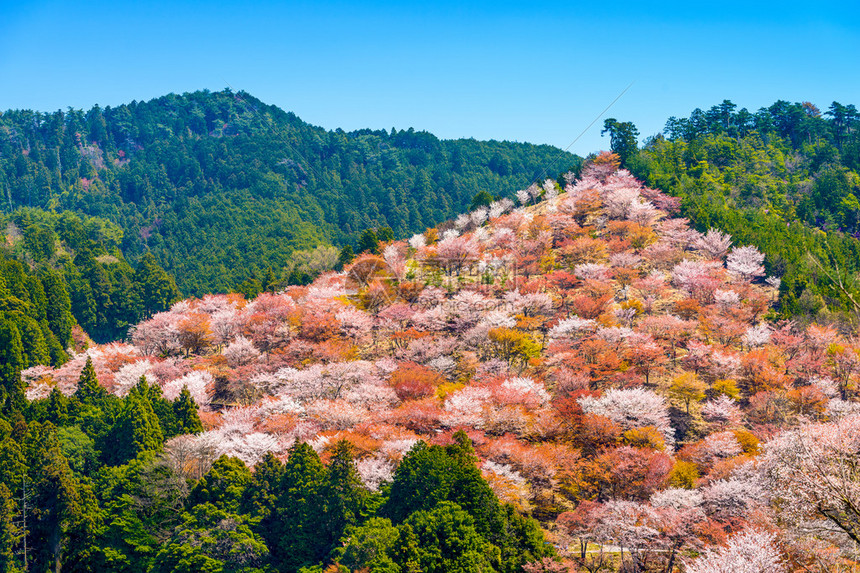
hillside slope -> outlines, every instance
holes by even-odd
[[[834,570],[854,553],[858,495],[856,472],[858,343],[826,327],[769,322],[779,280],[765,275],[763,254],[713,229],[702,234],[676,216],[679,201],[638,183],[627,171],[617,171],[617,157],[604,153],[560,194],[551,181],[521,209],[501,202],[458,218],[452,228],[385,245],[381,256],[363,255],[341,273],[327,273],[308,286],[246,300],[240,295],[217,295],[183,301],[135,327],[131,343],[94,347],[57,369],[34,368],[24,372],[33,411],[45,411],[63,395],[79,395],[78,378],[90,359],[101,386],[117,396],[139,396],[141,375],[169,400],[190,393],[202,409],[203,433],[173,438],[164,445],[166,466],[179,475],[195,478],[213,468],[206,480],[226,480],[225,468],[256,464],[264,477],[280,466],[267,452],[295,461],[296,443],[306,441],[323,457],[336,457],[341,438],[354,444],[358,474],[366,488],[387,492],[386,484],[412,474],[414,465],[398,471],[401,460],[425,451],[416,443],[459,444],[453,432],[463,429],[473,441],[483,474],[499,498],[550,527],[572,566],[618,565],[618,557],[586,550],[588,542],[623,548],[628,569],[666,570],[710,546],[692,570],[733,570],[714,563],[753,559],[817,571]],[[142,426],[122,455],[127,459],[162,445],[153,432]],[[99,432],[120,423],[105,413]],[[250,528],[266,536],[265,527],[250,521]],[[176,532],[174,543],[196,539]],[[405,559],[389,544],[391,559]]]
[[[111,220],[125,231],[121,250],[133,262],[148,248],[188,295],[228,291],[248,277],[261,277],[268,266],[278,270],[290,265],[290,252],[323,244],[340,245],[355,241],[365,228],[389,227],[400,237],[440,223],[467,209],[474,196],[482,191],[507,197],[527,186],[547,168],[551,178],[577,165],[578,159],[553,147],[506,142],[465,140],[443,141],[426,132],[386,130],[328,131],[306,124],[293,114],[265,104],[248,94],[198,92],[171,96],[110,108],[47,113],[15,110],[0,115],[0,189],[6,211],[22,206],[59,210],[66,209]]]

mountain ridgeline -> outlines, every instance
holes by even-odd
[[[508,197],[540,176],[553,177],[578,166],[582,160],[551,146],[492,141],[441,140],[426,132],[388,130],[328,131],[305,123],[295,115],[263,103],[244,92],[202,91],[112,107],[49,113],[14,110],[0,115],[0,188],[3,209],[8,212],[27,207],[56,211],[69,210],[109,220],[122,229],[121,252],[133,262],[149,251],[175,277],[184,295],[229,291],[250,277],[264,277],[269,267],[279,272],[293,264],[292,252],[324,244],[343,245],[355,242],[365,229],[390,227],[399,238],[435,225],[466,210],[479,192]]]

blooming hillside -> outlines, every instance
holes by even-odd
[[[117,395],[126,395],[143,375],[172,400],[186,387],[201,408],[202,434],[174,437],[165,447],[175,469],[197,478],[223,453],[254,465],[269,451],[282,456],[295,441],[306,441],[325,456],[342,437],[355,444],[361,478],[372,489],[391,479],[399,460],[418,440],[448,444],[454,431],[464,429],[473,440],[485,477],[499,497],[541,520],[563,546],[579,540],[569,558],[593,571],[611,556],[586,545],[621,546],[641,570],[666,570],[685,561],[689,571],[722,571],[720,563],[763,562],[774,572],[801,565],[815,571],[831,569],[858,538],[858,474],[845,474],[858,455],[857,404],[853,399],[860,362],[857,342],[825,326],[768,322],[780,279],[764,276],[762,254],[713,229],[702,234],[678,217],[678,201],[642,185],[604,153],[560,191],[552,181],[518,193],[521,206],[502,200],[406,241],[383,245],[380,255],[362,254],[342,272],[321,276],[312,284],[246,301],[239,295],[212,295],[184,301],[134,327],[129,342],[94,347],[57,369],[38,367],[24,372],[30,400],[47,396],[54,386],[71,395],[87,359],[92,359],[100,384]],[[712,545],[697,561],[690,555]]]

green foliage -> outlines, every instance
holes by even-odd
[[[176,427],[174,434],[196,434],[203,431],[203,427],[198,414],[198,407],[187,388],[183,387],[178,398],[173,402],[172,407]]]
[[[0,308],[17,311],[16,322],[21,333],[26,329],[33,337],[32,349],[26,351],[35,363],[61,363],[68,359],[64,350],[72,341],[72,331],[76,321],[97,341],[105,342],[124,336],[130,324],[166,308],[179,297],[175,282],[156,262],[152,255],[144,255],[135,271],[122,255],[122,230],[104,220],[79,215],[66,211],[59,214],[32,208],[20,208],[7,217],[0,217],[0,228],[5,228],[5,248],[0,249],[0,270],[6,289],[0,288]],[[32,236],[41,237],[45,233],[51,236],[55,249],[44,249]]]
[[[72,303],[65,283],[60,275],[51,270],[44,270],[41,275],[42,283],[45,287],[45,295],[46,301],[45,308],[49,325],[61,347],[68,345],[72,338],[72,328],[75,322],[72,312]]]
[[[338,259],[338,264],[341,268],[346,265],[350,263],[354,260],[355,256],[354,250],[351,245],[347,244],[341,250]]]
[[[158,553],[151,570],[155,573],[185,573],[190,572],[233,573],[262,571],[261,567],[268,559],[268,549],[264,541],[251,530],[247,517],[229,513],[206,502],[195,507],[185,514],[183,522],[171,538]]]
[[[268,530],[272,524],[281,484],[285,471],[284,465],[270,452],[264,456],[262,461],[257,464],[250,482],[244,491],[241,503],[242,512],[252,515],[260,525],[262,531]]]
[[[669,118],[663,136],[654,137],[627,165],[634,174],[652,186],[681,198],[682,211],[700,231],[713,226],[732,235],[734,245],[753,245],[766,255],[765,263],[768,274],[782,278],[779,306],[782,317],[813,315],[834,311],[860,311],[854,301],[859,290],[856,279],[860,254],[860,174],[860,130],[856,129],[859,118],[835,101],[824,118],[812,104],[778,102],[753,114],[726,101],[706,111],[695,110],[689,118]]]
[[[327,528],[333,540],[340,539],[345,528],[357,524],[362,515],[367,498],[367,492],[363,486],[353,461],[352,446],[346,440],[342,440],[336,444],[332,453],[332,457],[327,469],[327,482],[324,493],[326,505]]]
[[[152,253],[147,252],[142,257],[135,271],[133,279],[140,305],[140,313],[145,317],[167,309],[180,298],[179,291],[173,278],[160,267]]]
[[[104,553],[105,570],[124,572],[147,571],[161,547],[162,542],[169,538],[175,527],[182,522],[182,511],[188,492],[187,481],[173,473],[169,466],[150,454],[144,454],[126,465],[102,470],[99,476],[99,486],[100,500],[110,518],[101,534],[98,542]]]
[[[375,231],[371,229],[367,229],[361,234],[355,252],[362,253],[368,252],[374,254],[379,254],[379,239]]]
[[[24,404],[23,382],[21,380],[20,372],[25,366],[25,357],[20,332],[14,323],[0,313],[0,410],[8,412],[14,409],[20,410]]]
[[[91,358],[88,356],[84,367],[82,370],[78,380],[78,387],[74,398],[82,405],[86,405],[98,407],[102,406],[107,396],[106,390],[99,384]]]
[[[92,542],[101,520],[96,499],[90,486],[82,479],[76,476],[63,453],[54,427],[49,423],[42,425],[30,423],[25,445],[29,477],[32,481],[32,518],[28,523],[28,532],[32,549],[30,568],[34,571],[56,570],[55,564],[62,562],[70,570],[83,566],[91,559],[94,548]]]
[[[251,472],[243,462],[237,458],[225,456],[221,456],[213,465],[209,472],[202,478],[192,490],[188,500],[189,505],[193,507],[199,504],[208,503],[219,509],[232,513],[238,512],[241,499],[244,491],[251,481]]]
[[[0,570],[10,573],[16,573],[22,570],[21,563],[15,554],[16,547],[22,537],[21,527],[17,525],[17,519],[18,509],[12,497],[12,493],[5,484],[0,483]]]
[[[80,430],[79,426],[72,426],[70,427],[59,427],[57,430],[57,436],[63,453],[72,469],[79,474],[88,475],[94,472],[98,465],[98,453],[96,449],[94,440]]]
[[[500,564],[500,553],[498,548],[491,545],[479,534],[472,516],[454,503],[446,501],[438,503],[431,511],[418,511],[410,515],[405,523],[414,533],[417,539],[417,550],[414,557],[421,571],[429,573],[477,573],[498,568]]]
[[[291,448],[289,457],[284,469],[275,510],[276,515],[272,527],[264,533],[276,563],[281,570],[294,571],[302,567],[314,565],[325,557],[330,549],[332,541],[327,524],[325,497],[327,473],[316,452],[307,444],[301,443]]]
[[[612,152],[618,154],[622,167],[627,167],[630,159],[636,156],[638,149],[638,141],[639,131],[632,122],[619,122],[613,118],[607,118],[604,122],[604,127],[600,135],[608,133],[610,134]]]
[[[475,194],[469,207],[469,210],[472,211],[480,207],[485,206],[489,206],[495,199],[491,194],[484,190],[482,190]]]
[[[148,405],[159,396],[143,379],[118,405],[93,390],[89,382],[95,379],[91,365],[82,372],[82,399],[48,398],[27,409],[28,415],[51,418],[66,417],[68,424],[58,429],[50,422],[17,420],[13,425],[0,418],[0,560],[4,571],[20,571],[23,533],[19,526],[22,508],[16,500],[27,499],[27,544],[31,548],[29,570],[93,570],[129,573],[140,571],[203,571],[224,572],[321,571],[328,566],[398,573],[426,571],[520,571],[523,564],[549,554],[537,523],[500,504],[478,471],[470,440],[461,432],[448,447],[419,445],[407,455],[385,508],[397,506],[396,494],[425,485],[426,501],[410,495],[411,504],[394,521],[378,513],[379,498],[363,487],[353,462],[352,446],[345,441],[336,443],[326,466],[308,444],[295,444],[285,465],[268,453],[252,472],[240,459],[222,456],[189,492],[189,481],[174,472],[171,461],[159,453],[162,437],[154,447],[142,447],[141,433],[157,435],[157,418]],[[107,439],[86,433],[91,417],[101,417],[103,426],[115,418]],[[121,453],[101,452],[101,458],[125,463],[99,467],[99,440]],[[147,422],[145,431],[128,425],[128,413],[134,410]],[[131,437],[120,443],[120,428]],[[140,450],[132,459],[126,450]]]
[[[347,543],[336,548],[332,555],[333,560],[345,566],[350,570],[358,570],[364,568],[372,570],[401,571],[400,567],[393,562],[392,557],[396,544],[400,536],[400,531],[393,525],[389,519],[375,517],[369,519],[361,526],[352,526],[347,528],[344,535]]]
[[[445,511],[450,515],[452,506],[467,513],[470,517],[469,525],[486,541],[495,547],[493,567],[506,571],[516,571],[524,562],[550,555],[545,546],[537,524],[530,520],[523,520],[511,510],[502,506],[480,474],[471,444],[464,432],[458,432],[452,445],[446,447],[432,446],[419,442],[401,462],[396,471],[389,498],[383,510],[396,524],[403,521],[416,512],[433,512],[442,504],[450,502]],[[458,524],[463,521],[455,516],[449,518]],[[422,569],[427,565],[422,560]]]
[[[143,389],[141,384],[133,388],[125,399],[121,411],[101,447],[103,457],[108,464],[119,465],[126,462],[144,452],[161,450],[164,439],[161,423],[153,408],[152,402],[147,394],[144,380]]]

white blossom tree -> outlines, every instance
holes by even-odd
[[[611,420],[626,430],[635,428],[654,427],[663,434],[667,444],[674,444],[675,440],[674,430],[671,426],[665,400],[654,392],[643,388],[632,388],[628,389],[610,389],[603,396],[596,398],[588,396],[580,398],[579,402],[584,412],[603,416]]]
[[[789,523],[798,524],[808,520],[823,520],[837,527],[856,543],[860,544],[860,415],[850,415],[834,422],[806,424],[797,430],[784,432],[766,444],[761,470],[780,516]]]
[[[753,246],[745,246],[733,249],[727,258],[726,264],[729,272],[746,280],[750,280],[756,277],[764,276],[765,272],[763,264],[765,255],[760,252]]]
[[[747,529],[730,537],[726,545],[717,549],[707,549],[696,559],[686,563],[686,573],[784,573],[788,571],[775,544],[775,536],[771,533],[753,529]]]

